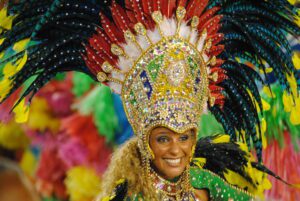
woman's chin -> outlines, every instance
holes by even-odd
[[[170,180],[172,180],[180,176],[183,172],[184,171],[180,168],[181,169],[171,168],[170,168],[167,174],[165,174],[165,179]]]

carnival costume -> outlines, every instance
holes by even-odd
[[[208,189],[211,200],[249,200],[253,198],[247,191],[255,193],[260,187],[264,177],[261,171],[276,176],[261,164],[262,139],[258,109],[262,110],[262,103],[257,85],[264,82],[257,70],[261,70],[264,74],[272,67],[274,74],[284,90],[291,92],[287,77],[296,73],[291,58],[291,50],[285,35],[290,34],[299,37],[300,29],[294,22],[298,10],[284,0],[234,0],[145,0],[103,1],[89,0],[85,1],[49,0],[42,1],[30,0],[9,4],[8,12],[12,16],[2,28],[0,52],[1,64],[0,99],[2,103],[26,83],[26,86],[14,105],[14,109],[20,104],[29,103],[34,94],[58,73],[68,71],[80,71],[89,75],[94,79],[109,86],[114,92],[121,95],[125,111],[136,137],[123,147],[133,144],[137,147],[141,169],[140,175],[153,186],[156,200],[196,200],[193,189]],[[199,120],[203,111],[210,111],[223,126],[225,131],[230,136],[215,136],[198,140],[194,147],[194,156],[191,163],[177,182],[165,181],[152,169],[150,163],[154,156],[149,146],[149,134],[152,129],[159,126],[167,127],[177,133],[182,133],[189,129],[197,129]],[[132,185],[123,172],[124,180],[117,181],[115,191],[106,200],[137,200],[149,198],[141,192],[131,192]],[[20,50],[14,55],[7,58],[4,53],[17,42]],[[255,162],[247,150],[254,147],[259,162]],[[260,182],[250,172],[261,172]],[[229,174],[243,182],[234,183]],[[25,82],[32,77],[31,83]]]

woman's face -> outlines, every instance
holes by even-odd
[[[182,134],[178,134],[167,128],[163,127],[157,127],[151,131],[149,139],[150,148],[152,149],[155,158],[152,162],[158,172],[163,178],[168,179],[173,179],[181,175],[190,161],[192,153],[192,148],[195,142],[195,135],[193,130],[189,130]]]

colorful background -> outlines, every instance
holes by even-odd
[[[126,118],[119,95],[112,94],[108,87],[96,83],[84,74],[78,73],[70,73],[59,75],[39,92],[33,100],[30,109],[26,105],[22,105],[11,112],[9,106],[13,98],[0,106],[0,201],[4,191],[5,187],[9,186],[9,181],[18,178],[1,176],[6,169],[15,171],[30,190],[46,201],[91,201],[100,190],[101,176],[107,167],[112,151],[132,136],[133,132]],[[274,84],[271,88],[262,87],[264,111],[261,120],[264,133],[263,148],[263,160],[265,165],[289,183],[294,184],[293,188],[273,178],[269,178],[272,183],[273,188],[265,193],[267,200],[300,200],[300,140],[300,95],[294,97],[281,91],[279,85]],[[223,132],[221,125],[217,123],[213,116],[209,114],[204,114],[200,124],[199,137]],[[294,51],[293,59],[296,69],[300,72],[300,48],[299,41],[290,41]],[[290,77],[289,82],[293,85],[294,94],[300,94],[296,87],[300,82],[300,73],[295,77]],[[274,82],[271,70],[269,74],[269,82]],[[17,51],[18,47],[14,47],[10,51]],[[7,196],[9,191],[4,192]],[[5,15],[2,10],[1,15]]]

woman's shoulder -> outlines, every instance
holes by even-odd
[[[191,167],[190,172],[190,181],[193,188],[198,189],[204,189],[208,191],[209,195],[212,200],[219,200],[217,199],[226,200],[251,200],[255,197],[251,195],[251,194],[244,190],[234,186],[225,181],[225,180],[216,174],[210,171],[205,169],[201,169],[197,167]]]

